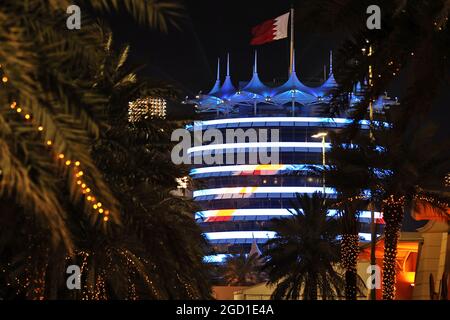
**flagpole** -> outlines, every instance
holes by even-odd
[[[291,25],[291,30],[290,49],[290,75],[293,71],[294,55],[294,14],[294,8],[292,4],[290,11]]]

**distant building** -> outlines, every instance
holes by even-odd
[[[165,119],[167,112],[167,103],[166,99],[158,97],[147,97],[143,98],[140,98],[134,101],[129,102],[128,116],[128,122],[135,123],[141,121],[145,119]]]

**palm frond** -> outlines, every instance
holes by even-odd
[[[125,0],[121,1],[115,0],[97,0],[89,2],[94,9],[108,11],[115,10],[117,11],[124,8],[141,24],[145,24],[153,27],[157,27],[164,32],[168,32],[169,25],[179,28],[178,21],[184,17],[184,8],[180,3],[170,0]]]

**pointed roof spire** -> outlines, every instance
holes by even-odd
[[[330,69],[328,78],[322,85],[318,87],[313,89],[314,93],[315,96],[320,97],[329,97],[330,94],[338,85],[335,79],[333,72],[333,65],[332,61],[333,57],[332,50],[330,50],[329,60],[330,62]]]
[[[258,73],[257,62],[257,50],[255,50],[254,59],[254,74],[257,74]]]
[[[281,100],[285,98],[283,97],[288,97],[290,101],[294,98],[300,102],[312,101],[315,99],[312,95],[312,89],[303,84],[298,78],[296,73],[295,62],[295,50],[294,50],[292,67],[292,71],[287,81],[280,87],[276,88],[277,94]]]
[[[255,94],[265,99],[266,97],[271,95],[272,89],[262,83],[258,76],[257,57],[257,51],[255,50],[253,73],[252,79],[250,81],[242,90],[243,91]]]
[[[222,98],[228,98],[234,94],[236,93],[236,89],[232,83],[230,73],[230,56],[228,52],[227,57],[227,72],[225,80],[220,90],[217,94],[218,95]]]
[[[330,51],[330,75],[333,71],[333,62],[332,64],[333,58],[333,53],[331,49]]]
[[[212,95],[218,92],[219,92],[221,84],[220,81],[220,58],[218,58],[217,65],[217,76],[216,81],[213,87],[209,93],[209,95]]]
[[[217,61],[217,78],[215,79],[220,80],[220,58],[218,58]]]

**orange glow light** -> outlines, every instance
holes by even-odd
[[[415,272],[403,272],[403,276],[406,282],[413,284],[415,280]]]

